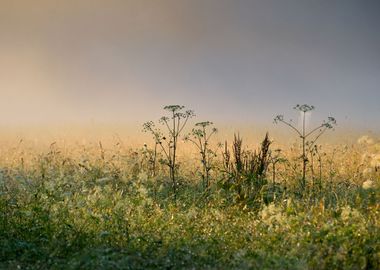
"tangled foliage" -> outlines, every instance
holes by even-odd
[[[127,149],[118,144],[107,147],[100,144],[69,148],[55,144],[51,146],[48,152],[31,150],[27,147],[3,149],[0,162],[0,269],[221,269],[380,269],[380,209],[378,203],[380,199],[379,176],[375,169],[369,174],[363,171],[371,164],[361,158],[376,143],[366,146],[338,147],[326,153],[322,160],[327,165],[323,167],[321,185],[310,185],[300,197],[293,172],[292,151],[281,154],[289,160],[278,165],[276,182],[267,181],[271,167],[267,167],[269,139],[265,139],[256,153],[248,150],[242,145],[240,137],[236,136],[232,151],[224,151],[225,159],[215,160],[213,179],[208,196],[204,196],[203,189],[195,175],[200,160],[191,161],[188,155],[179,160],[183,165],[178,173],[182,180],[176,204],[170,197],[172,187],[165,164],[157,164],[155,175],[151,174],[151,156],[146,154],[146,149]],[[374,183],[368,188],[363,188],[363,183],[370,180]],[[372,150],[370,157],[378,151]],[[308,176],[312,176],[310,168]]]

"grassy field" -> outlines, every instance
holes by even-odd
[[[373,138],[363,137],[356,143],[348,145],[339,144],[318,146],[318,151],[310,155],[307,166],[306,186],[300,186],[302,165],[299,144],[284,146],[280,152],[271,144],[261,174],[245,165],[239,169],[231,137],[226,147],[231,156],[227,166],[224,147],[214,147],[216,155],[213,159],[209,186],[205,187],[197,151],[187,144],[186,149],[180,152],[177,170],[177,195],[175,199],[167,165],[160,161],[162,154],[158,153],[153,167],[153,147],[147,146],[126,147],[118,139],[108,143],[70,142],[54,142],[48,148],[39,149],[26,142],[2,145],[0,160],[0,269],[307,269],[380,269],[380,142]],[[244,163],[259,164],[260,160],[253,160],[255,150],[260,153],[260,144],[255,147],[245,145],[243,136],[242,154]]]

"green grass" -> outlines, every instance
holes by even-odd
[[[210,193],[203,192],[199,179],[191,175],[192,167],[182,169],[177,202],[172,199],[170,180],[166,178],[163,167],[155,179],[148,179],[143,172],[145,167],[140,158],[130,153],[117,157],[89,158],[93,154],[85,152],[79,157],[51,152],[45,155],[32,155],[26,164],[17,159],[11,164],[4,164],[0,177],[0,269],[380,269],[380,191],[378,187],[364,190],[361,186],[341,181],[323,181],[322,187],[311,187],[302,192],[288,182],[273,187],[267,182],[254,200],[238,198],[235,191],[221,184],[222,174],[215,174]]]

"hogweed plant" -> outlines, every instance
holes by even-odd
[[[216,152],[209,148],[209,143],[211,138],[217,131],[216,127],[212,127],[213,123],[208,121],[203,122],[195,123],[195,128],[192,129],[191,133],[185,136],[185,141],[189,141],[193,143],[199,151],[201,158],[200,160],[202,165],[202,174],[201,172],[203,184],[205,190],[208,190],[210,186],[210,172],[212,168],[212,161],[216,156]],[[208,129],[211,128],[211,130]]]
[[[189,119],[194,116],[194,112],[192,110],[188,110],[184,111],[185,106],[175,105],[169,105],[164,107],[165,111],[169,112],[169,116],[164,116],[159,119],[159,123],[166,128],[167,135],[165,136],[161,129],[156,127],[155,123],[153,121],[149,121],[143,124],[143,131],[146,132],[151,133],[156,143],[161,149],[164,156],[163,163],[169,167],[169,171],[175,202],[177,197],[177,191],[178,183],[176,175],[178,165],[177,164],[177,158],[178,140]]]
[[[334,117],[329,117],[325,120],[318,126],[310,130],[306,130],[306,115],[310,112],[316,108],[314,106],[305,104],[301,105],[298,104],[293,108],[301,113],[301,128],[296,127],[292,120],[285,120],[283,115],[277,115],[274,119],[274,124],[280,123],[284,124],[290,128],[298,134],[301,140],[302,144],[302,153],[301,157],[302,161],[302,172],[301,187],[305,189],[306,183],[306,170],[308,161],[308,155],[311,151],[319,138],[329,129],[331,129],[336,125],[336,121]]]

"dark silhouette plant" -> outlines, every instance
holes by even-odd
[[[202,179],[204,190],[208,190],[210,186],[210,172],[212,168],[212,161],[216,156],[216,152],[209,148],[210,137],[218,131],[215,127],[212,127],[213,123],[208,121],[203,122],[195,123],[195,128],[192,129],[191,133],[185,136],[185,140],[193,143],[199,151],[201,158],[200,160],[202,165]],[[211,130],[207,129],[211,127]]]
[[[302,153],[301,157],[302,161],[302,172],[301,187],[305,189],[306,183],[306,169],[308,161],[308,157],[307,156],[310,152],[317,141],[328,129],[332,129],[335,124],[336,126],[336,121],[334,117],[329,117],[325,120],[318,126],[314,128],[309,131],[306,130],[306,114],[311,111],[315,109],[315,107],[311,105],[306,104],[302,105],[297,104],[294,109],[300,112],[302,120],[302,124],[300,129],[296,127],[291,120],[285,120],[283,115],[277,115],[274,119],[274,123],[282,123],[286,125],[297,133],[301,139],[302,145]],[[312,135],[314,136],[312,139],[308,140]]]
[[[159,119],[159,123],[165,127],[168,134],[165,136],[161,129],[157,128],[153,121],[149,121],[143,124],[143,131],[146,132],[151,133],[157,145],[159,145],[162,151],[165,158],[161,161],[169,167],[169,171],[175,202],[177,197],[177,189],[178,183],[176,175],[178,165],[177,164],[177,157],[178,141],[179,137],[187,123],[190,118],[194,116],[194,112],[190,110],[183,111],[184,106],[176,105],[169,105],[164,107],[164,111],[165,110],[169,112],[169,116],[164,116]]]
[[[237,194],[237,199],[240,201],[245,201],[249,200],[254,201],[259,197],[262,187],[267,184],[266,175],[267,169],[270,161],[269,158],[270,148],[271,142],[267,133],[261,144],[259,149],[254,151],[246,150],[243,147],[243,141],[239,134],[235,134],[232,144],[232,154],[228,147],[227,141],[225,142],[224,149],[222,152],[224,172],[227,178],[225,180],[223,184],[224,188],[231,190],[235,190]]]

